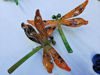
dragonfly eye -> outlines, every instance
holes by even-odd
[[[54,15],[53,14],[52,19],[56,19],[56,16]]]
[[[57,18],[60,18],[61,16],[62,15],[58,13]]]

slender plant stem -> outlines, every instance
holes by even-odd
[[[16,4],[17,6],[18,4],[18,0],[14,0],[14,1]]]
[[[39,46],[37,47],[30,52],[21,59],[11,67],[8,69],[8,73],[10,74],[15,70],[22,64],[29,58],[43,47]]]
[[[73,52],[67,40],[66,39],[66,38],[64,34],[60,25],[58,26],[58,30],[60,34],[65,46],[68,52],[68,53],[72,53]]]

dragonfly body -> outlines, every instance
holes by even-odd
[[[87,25],[88,23],[89,22],[81,18],[73,18],[71,17],[75,17],[81,14],[85,8],[88,2],[88,0],[87,0],[80,5],[71,11],[60,18],[59,19],[53,20],[42,20],[39,10],[36,11],[36,15],[34,19],[35,20],[27,20],[28,23],[30,23],[28,24],[26,24],[22,23],[22,28],[23,28],[26,35],[30,40],[35,41],[35,42],[40,44],[42,46],[40,46],[36,48],[25,56],[11,67],[8,70],[8,71],[10,74],[23,63],[31,56],[38,51],[39,51],[39,49],[43,48],[43,64],[46,69],[48,73],[52,73],[52,70],[54,66],[53,62],[54,59],[55,64],[62,69],[66,70],[67,71],[71,71],[71,70],[67,64],[63,59],[57,52],[50,44],[50,42],[54,43],[53,37],[51,35],[57,26],[58,28],[58,29],[61,35],[63,41],[66,47],[69,51],[69,53],[72,53],[72,51],[67,41],[66,40],[66,39],[62,30],[61,25],[63,25],[71,27],[79,27],[83,25]],[[34,28],[31,26],[32,25],[34,26],[35,26],[38,31],[37,33]],[[48,40],[48,38],[49,36],[50,40]],[[60,17],[60,15],[58,16]],[[28,25],[30,24],[32,24],[30,25]],[[53,60],[52,59],[53,57]]]
[[[43,64],[45,68],[46,68],[48,73],[52,73],[52,70],[54,66],[53,63],[53,61],[54,59],[55,64],[59,67],[68,71],[72,71],[71,70],[63,59],[57,52],[50,44],[50,40],[48,40],[48,38],[50,34],[47,32],[49,32],[54,29],[56,28],[54,27],[52,28],[48,27],[50,28],[45,28],[45,26],[42,20],[41,16],[39,12],[39,10],[37,10],[36,13],[35,20],[34,18],[34,22],[36,29],[40,32],[38,33],[36,32],[34,28],[30,25],[29,25],[22,23],[22,28],[24,29],[25,33],[29,39],[32,38],[35,40],[31,40],[36,42],[40,44],[41,44],[41,45],[43,49]],[[52,61],[52,57],[53,59]]]
[[[61,27],[61,25],[72,27],[79,27],[83,25],[87,25],[88,23],[89,22],[81,18],[73,18],[71,17],[75,17],[79,15],[83,12],[85,8],[88,3],[88,0],[87,0],[80,5],[79,6],[72,10],[68,13],[61,17],[62,16],[58,14],[56,17],[55,14],[53,18],[55,18],[55,20],[44,20],[43,22],[46,28],[46,26],[48,26],[52,28],[54,27],[58,27],[58,30],[60,34],[66,48],[69,53],[72,53],[73,52],[67,40],[66,39]],[[34,27],[35,25],[34,20],[27,20],[28,23],[33,25]],[[53,33],[54,29],[52,29],[50,33],[49,31],[49,35]]]

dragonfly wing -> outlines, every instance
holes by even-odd
[[[45,26],[49,26],[53,27],[56,26],[57,22],[56,20],[43,20]]]
[[[46,32],[44,24],[42,20],[42,18],[38,9],[36,11],[35,19],[34,17],[34,22],[35,26],[41,35],[46,36],[47,33]]]
[[[34,21],[35,20],[27,20],[28,23],[34,26],[35,26]]]
[[[67,64],[63,59],[57,52],[53,47],[51,47],[50,52],[54,60],[55,64],[59,67],[68,71],[72,71],[71,70]]]
[[[56,22],[58,21],[54,20],[43,20],[44,25],[47,26],[53,26],[51,27],[56,26],[57,23]],[[28,23],[33,25],[34,26],[35,26],[34,21],[35,20],[27,20]]]
[[[39,32],[41,36],[41,39],[39,39],[43,42],[47,41],[47,34],[44,24],[42,20],[42,18],[38,9],[37,8],[36,13],[34,20],[34,23],[36,28]]]
[[[24,30],[25,33],[27,37],[31,40],[35,42],[40,43],[38,36],[39,35],[31,25],[26,24],[22,23],[21,25]]]
[[[62,20],[66,19],[77,16],[83,12],[85,8],[88,3],[88,0],[86,0],[86,1],[71,11],[62,17],[61,19],[64,19]]]
[[[48,36],[52,34],[56,27],[55,26],[51,27],[52,26],[46,28],[46,29]]]
[[[62,24],[63,25],[71,27],[79,27],[83,25],[87,25],[88,23],[89,22],[81,18],[73,18],[75,19],[71,19],[65,20],[63,21]]]
[[[52,72],[53,66],[54,68],[53,62],[50,55],[49,50],[48,52],[47,48],[44,48],[43,55],[43,64],[46,69],[48,73],[52,73]]]

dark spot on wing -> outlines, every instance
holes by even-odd
[[[61,59],[60,55],[59,57],[58,55],[58,59]]]
[[[63,63],[65,61],[61,60],[60,59],[60,63]]]
[[[53,27],[53,31],[55,28],[57,27]]]
[[[73,25],[73,23],[68,23],[71,25]]]
[[[45,20],[43,20],[43,22],[48,22]]]

